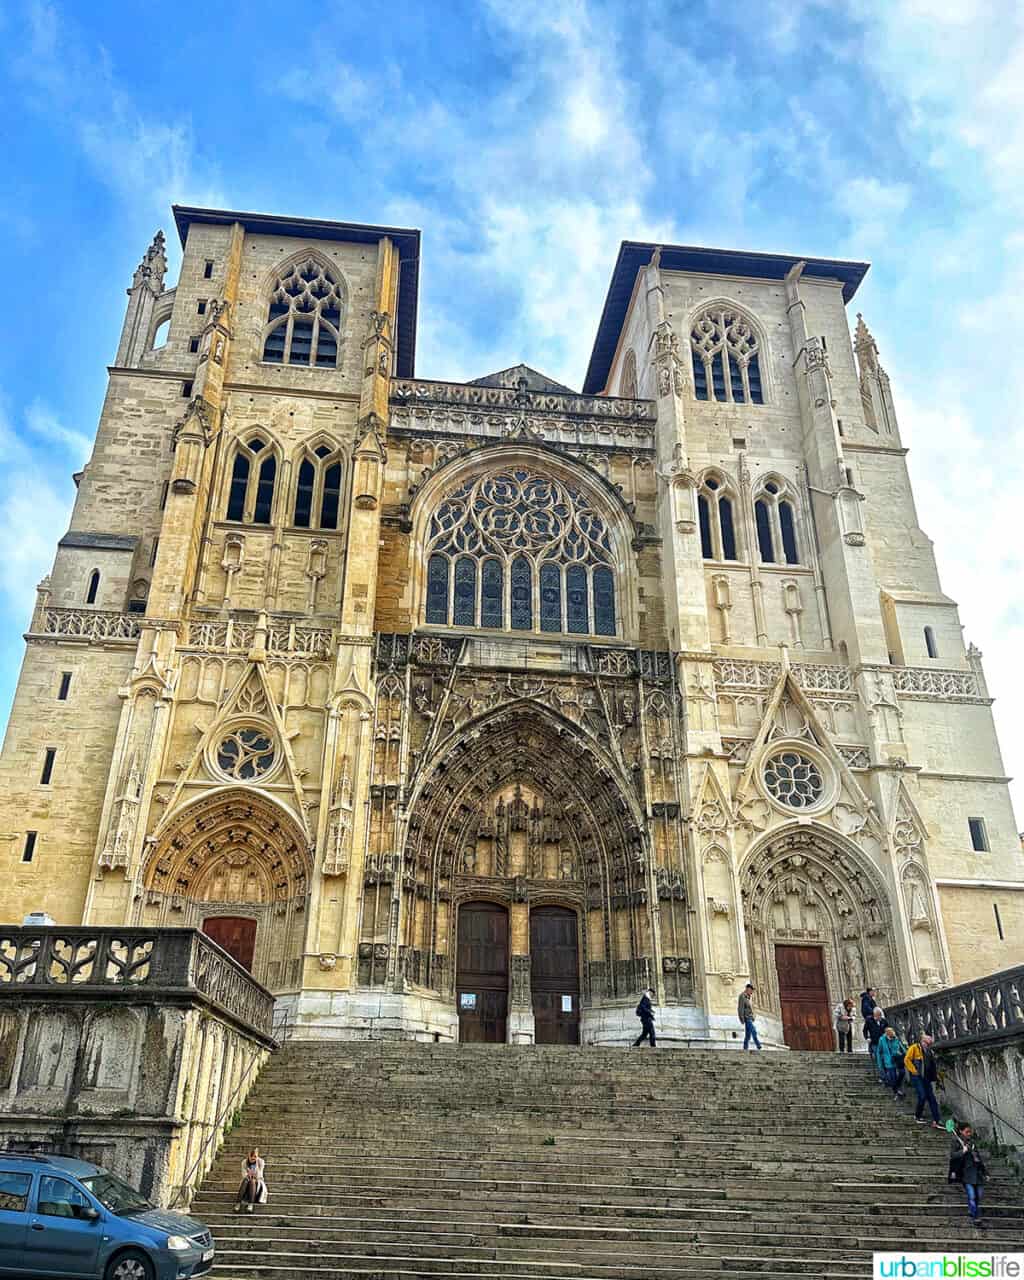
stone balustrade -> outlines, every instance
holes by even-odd
[[[1015,1151],[1019,1169],[1024,1174],[1024,965],[886,1008],[886,1016],[908,1044],[925,1033],[933,1036],[947,1086],[947,1101],[958,1118],[969,1120],[980,1133]]]
[[[242,1104],[272,1046],[274,998],[222,949],[195,929],[35,928],[0,927],[0,1144],[12,1149],[60,1151],[96,1161],[134,1183],[156,1201],[185,1198],[214,1158],[225,1123]]]
[[[142,615],[99,610],[46,607],[38,611],[33,620],[30,634],[52,636],[89,641],[136,641],[140,634]]]

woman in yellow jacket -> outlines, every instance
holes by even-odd
[[[933,1128],[940,1128],[940,1112],[934,1089],[938,1074],[935,1055],[932,1049],[933,1037],[923,1034],[919,1040],[910,1045],[904,1057],[904,1068],[912,1083],[917,1097],[915,1119],[918,1124],[927,1123],[924,1117],[924,1107],[927,1102],[931,1113]]]

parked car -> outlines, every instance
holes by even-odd
[[[153,1207],[143,1196],[114,1175],[93,1164],[68,1157],[0,1152],[0,1275],[75,1280],[191,1280],[209,1273],[215,1252],[210,1232],[202,1223],[185,1215]]]

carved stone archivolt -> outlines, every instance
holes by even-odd
[[[777,833],[756,847],[741,869],[741,881],[751,978],[769,1009],[780,1010],[775,945],[815,945],[823,948],[830,997],[834,1003],[848,995],[856,997],[866,982],[877,988],[883,1005],[903,988],[895,943],[895,925],[886,888],[880,876],[864,856],[823,828],[802,827]]]

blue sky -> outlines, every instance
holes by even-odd
[[[172,201],[420,227],[424,234],[417,369],[422,376],[468,378],[523,360],[574,386],[580,385],[619,240],[632,238],[870,259],[874,264],[857,298],[892,377],[924,528],[935,539],[945,590],[960,602],[967,636],[984,651],[1008,772],[1024,775],[1022,552],[1016,517],[1023,491],[1021,335],[1024,331],[1024,8],[993,0],[760,0],[756,5],[584,0],[400,3],[375,7],[321,0],[313,20],[280,3],[52,4],[0,0],[0,70],[6,90],[0,244],[8,301],[0,313],[0,437],[6,461],[0,508],[0,710],[10,702],[36,583],[47,570],[71,505],[71,473],[86,460],[134,266]]]

